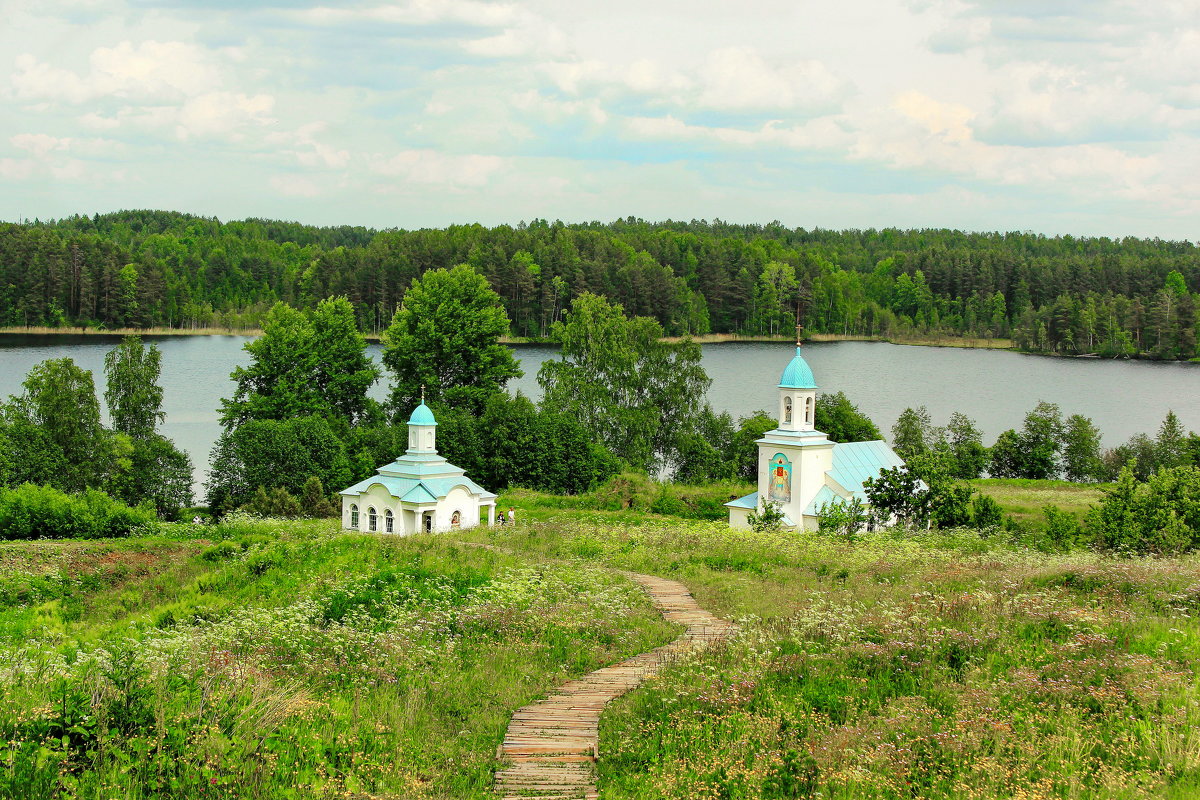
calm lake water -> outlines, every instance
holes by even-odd
[[[1174,410],[1188,430],[1200,429],[1200,365],[1190,364],[1061,359],[999,351],[893,345],[884,343],[842,342],[807,344],[803,351],[823,391],[844,391],[886,434],[905,407],[926,405],[936,424],[944,424],[953,411],[962,411],[976,420],[988,445],[1006,428],[1019,427],[1026,412],[1040,399],[1059,404],[1065,414],[1081,413],[1092,418],[1104,435],[1104,446],[1116,446],[1140,431],[1154,434],[1169,408]],[[148,336],[163,352],[162,379],[166,420],[161,431],[189,453],[196,467],[198,484],[204,480],[209,453],[220,432],[217,413],[220,399],[233,393],[230,371],[248,360],[243,347],[249,336]],[[780,343],[723,343],[704,346],[703,364],[713,382],[708,396],[713,407],[741,417],[758,409],[774,409],[778,377],[793,353],[793,346]],[[30,367],[46,359],[69,357],[96,376],[98,392],[103,393],[103,355],[120,340],[116,336],[0,334],[0,398],[21,392],[21,382]],[[541,362],[558,354],[551,346],[518,346],[513,348],[526,374],[509,386],[535,398],[541,395],[535,377]],[[386,396],[386,386],[381,381],[371,393],[380,400]],[[378,360],[381,347],[373,345],[370,352]]]

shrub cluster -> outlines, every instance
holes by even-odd
[[[0,539],[47,539],[124,537],[155,528],[157,520],[154,510],[142,507],[130,507],[99,490],[88,490],[78,495],[70,495],[55,489],[26,483],[14,488],[0,488]]]

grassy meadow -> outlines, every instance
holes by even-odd
[[[1044,523],[1043,507],[1055,506],[1082,519],[1089,509],[1103,499],[1104,491],[1112,484],[1084,484],[1058,480],[998,479],[975,479],[969,483],[981,493],[989,496],[999,504],[1003,512],[1019,522],[1036,526]]]
[[[1194,667],[1200,654],[1200,559],[1117,560],[1090,553],[1049,555],[982,538],[975,532],[876,535],[851,543],[810,536],[741,533],[720,525],[663,521],[600,525],[564,518],[506,531],[478,532],[477,539],[548,559],[653,572],[685,582],[704,607],[741,622],[741,634],[728,644],[680,661],[609,708],[601,722],[601,797],[616,798],[1175,798],[1200,797],[1200,689]]]
[[[625,521],[648,521],[667,516],[717,521],[727,519],[728,511],[723,505],[732,497],[739,497],[755,490],[753,483],[735,481],[698,486],[652,482],[644,476],[620,475],[597,489],[575,496],[563,496],[523,489],[509,490],[500,500],[503,507],[513,506],[522,512],[522,519],[545,521],[561,517],[563,511],[571,510],[575,519],[585,519],[600,523],[611,520]],[[1091,507],[1099,503],[1110,484],[1082,484],[1056,480],[998,479],[977,479],[969,482],[974,489],[996,501],[1002,512],[1030,529],[1040,529],[1045,524],[1044,507],[1053,506],[1082,519]]]
[[[234,521],[215,528],[174,527],[179,538],[3,543],[0,551],[0,798],[88,798],[489,797],[496,750],[512,711],[567,679],[671,640],[679,631],[656,614],[639,588],[612,572],[587,564],[561,564],[457,544],[448,538],[340,535],[331,522]]]
[[[813,535],[736,532],[722,524],[652,513],[664,493],[633,492],[636,504],[589,498],[584,509],[517,492],[501,500],[518,507],[518,526],[407,538],[340,534],[332,521],[229,520],[218,526],[167,525],[164,536],[144,539],[0,543],[0,792],[2,798],[489,798],[498,744],[512,712],[569,678],[671,640],[678,634],[618,570],[648,572],[684,582],[704,607],[741,624],[734,640],[679,660],[606,710],[601,726],[600,790],[605,798],[1024,798],[1188,798],[1200,796],[1200,688],[1194,666],[1200,656],[1200,558],[1116,559],[1089,552],[1050,554],[1020,548],[1004,533],[886,531],[847,542]]]

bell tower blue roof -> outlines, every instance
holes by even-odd
[[[795,355],[783,372],[780,379],[779,388],[804,389],[818,389],[811,369],[801,354],[801,348],[797,345]]]
[[[419,425],[436,426],[437,424],[431,409],[423,402],[415,408],[408,421],[408,425]]]

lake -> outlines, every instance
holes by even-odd
[[[1058,404],[1065,415],[1080,413],[1092,418],[1104,435],[1104,446],[1113,447],[1138,432],[1155,433],[1169,408],[1174,410],[1187,430],[1200,429],[1200,364],[1048,358],[1005,351],[909,346],[861,341],[805,344],[804,353],[823,392],[844,391],[886,434],[905,407],[926,405],[936,424],[944,424],[955,410],[975,419],[989,445],[1003,429],[1020,427],[1023,417],[1039,399]],[[198,484],[204,480],[209,453],[220,432],[217,410],[221,398],[231,396],[234,386],[228,376],[234,367],[248,362],[243,347],[249,336],[146,336],[161,349],[165,420],[161,432],[192,456]],[[760,409],[775,409],[778,377],[793,354],[793,346],[781,343],[718,343],[703,346],[703,365],[713,381],[708,396],[713,407],[739,417]],[[117,336],[0,334],[0,399],[21,392],[21,381],[32,366],[46,359],[68,357],[95,374],[102,402],[104,354],[120,340]],[[526,374],[509,385],[534,398],[541,396],[536,380],[538,365],[558,352],[550,346],[514,346]],[[384,399],[388,389],[382,381],[371,390],[374,397]],[[370,352],[378,362],[381,346],[371,345]]]

